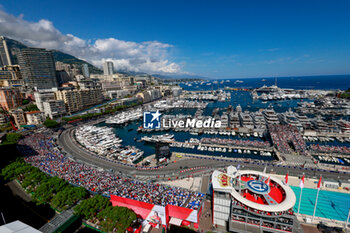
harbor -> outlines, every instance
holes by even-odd
[[[283,157],[278,154],[298,154],[305,157],[305,161],[348,166],[350,165],[345,152],[350,148],[349,124],[347,119],[334,118],[330,119],[325,116],[317,117],[295,111],[301,103],[311,103],[311,99],[292,99],[277,100],[272,104],[266,104],[261,100],[254,99],[249,91],[222,91],[218,92],[206,91],[202,92],[198,91],[196,97],[189,99],[189,93],[177,98],[167,98],[136,108],[130,109],[126,112],[121,112],[109,118],[98,126],[107,126],[113,129],[113,133],[119,138],[123,139],[122,146],[131,146],[143,152],[142,159],[154,154],[154,145],[159,142],[169,144],[171,151],[176,153],[207,154],[211,156],[245,158],[263,160],[273,160],[283,162]],[[211,122],[217,120],[221,122],[220,127],[208,128],[185,127],[175,127],[170,123],[193,118]],[[157,111],[161,111],[162,124],[160,128],[152,129],[143,129],[142,118],[142,111]],[[214,97],[219,95],[231,98],[222,102]],[[335,155],[337,147],[344,148]],[[118,119],[118,122],[111,122],[111,118]],[[326,148],[324,152],[314,148]],[[319,143],[325,144],[320,147]],[[222,94],[227,92],[231,94]]]
[[[121,143],[123,140],[115,136],[111,128],[105,127],[85,126],[81,126],[75,130],[75,137],[77,142],[88,150],[97,154],[98,156],[105,157],[110,160],[121,161],[127,163],[132,163],[141,158],[144,152],[140,150],[133,146],[122,146]]]

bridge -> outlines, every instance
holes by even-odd
[[[63,231],[79,218],[79,217],[73,214],[73,209],[75,206],[59,214],[54,216],[51,220],[38,230],[44,233],[50,233],[61,232]]]

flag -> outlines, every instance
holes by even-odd
[[[270,183],[270,176],[269,176],[266,183],[267,183],[268,186]]]
[[[300,188],[303,188],[304,186],[304,180],[305,176],[303,175],[300,181],[300,185],[299,183]]]
[[[285,184],[288,184],[288,172],[285,177]]]
[[[317,189],[320,189],[321,186],[322,176],[320,176],[317,187]]]

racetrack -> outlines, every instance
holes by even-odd
[[[74,127],[65,130],[58,136],[58,143],[63,150],[75,159],[79,160],[92,165],[106,169],[111,169],[116,173],[122,173],[129,176],[148,177],[151,179],[179,176],[188,176],[192,171],[185,171],[189,168],[205,167],[200,174],[202,175],[205,170],[209,173],[214,169],[226,167],[230,165],[236,166],[240,163],[242,168],[262,171],[266,165],[268,172],[272,171],[278,174],[284,174],[288,171],[289,175],[299,176],[303,173],[308,177],[318,177],[321,173],[324,178],[340,179],[338,178],[346,179],[350,179],[350,173],[336,172],[317,169],[278,165],[272,162],[258,161],[243,162],[240,160],[236,160],[232,158],[208,157],[186,156],[186,159],[180,160],[175,163],[170,163],[166,166],[153,170],[144,170],[136,169],[135,166],[123,164],[102,158],[87,150],[78,144],[75,140],[73,135]]]

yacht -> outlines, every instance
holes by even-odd
[[[267,124],[278,124],[280,123],[276,114],[273,108],[267,108],[269,109],[265,109],[263,112],[264,117]]]
[[[341,131],[342,133],[346,134],[350,134],[350,122],[342,119],[341,119],[336,122],[336,123],[338,127]]]
[[[168,134],[165,134],[161,135],[152,135],[151,137],[145,136],[141,138],[141,141],[156,143],[157,142],[169,143],[173,143],[175,141],[174,139],[174,135]]]
[[[328,124],[324,121],[323,121],[321,117],[317,117],[317,118],[312,120],[311,122],[314,129],[320,132],[328,132],[329,130]]]
[[[290,109],[287,112],[278,114],[278,117],[281,123],[294,126],[300,131],[303,131],[303,127],[299,120],[296,116],[294,112]]]
[[[306,129],[311,128],[311,122],[309,118],[305,115],[301,113],[300,114],[296,113],[295,114],[296,118],[297,118],[305,130]]]
[[[239,114],[240,120],[240,122],[243,128],[244,127],[249,129],[253,129],[254,128],[254,124],[252,118],[249,113],[248,111],[244,111],[246,112],[242,112]]]
[[[254,125],[256,129],[266,129],[266,124],[265,119],[263,115],[260,111],[256,111],[258,112],[252,112],[251,115]]]
[[[227,128],[229,126],[228,119],[228,115],[227,114],[223,114],[220,119],[221,121],[221,128]]]
[[[237,112],[231,112],[230,115],[230,122],[231,128],[238,128],[240,127],[240,123],[239,116]]]

